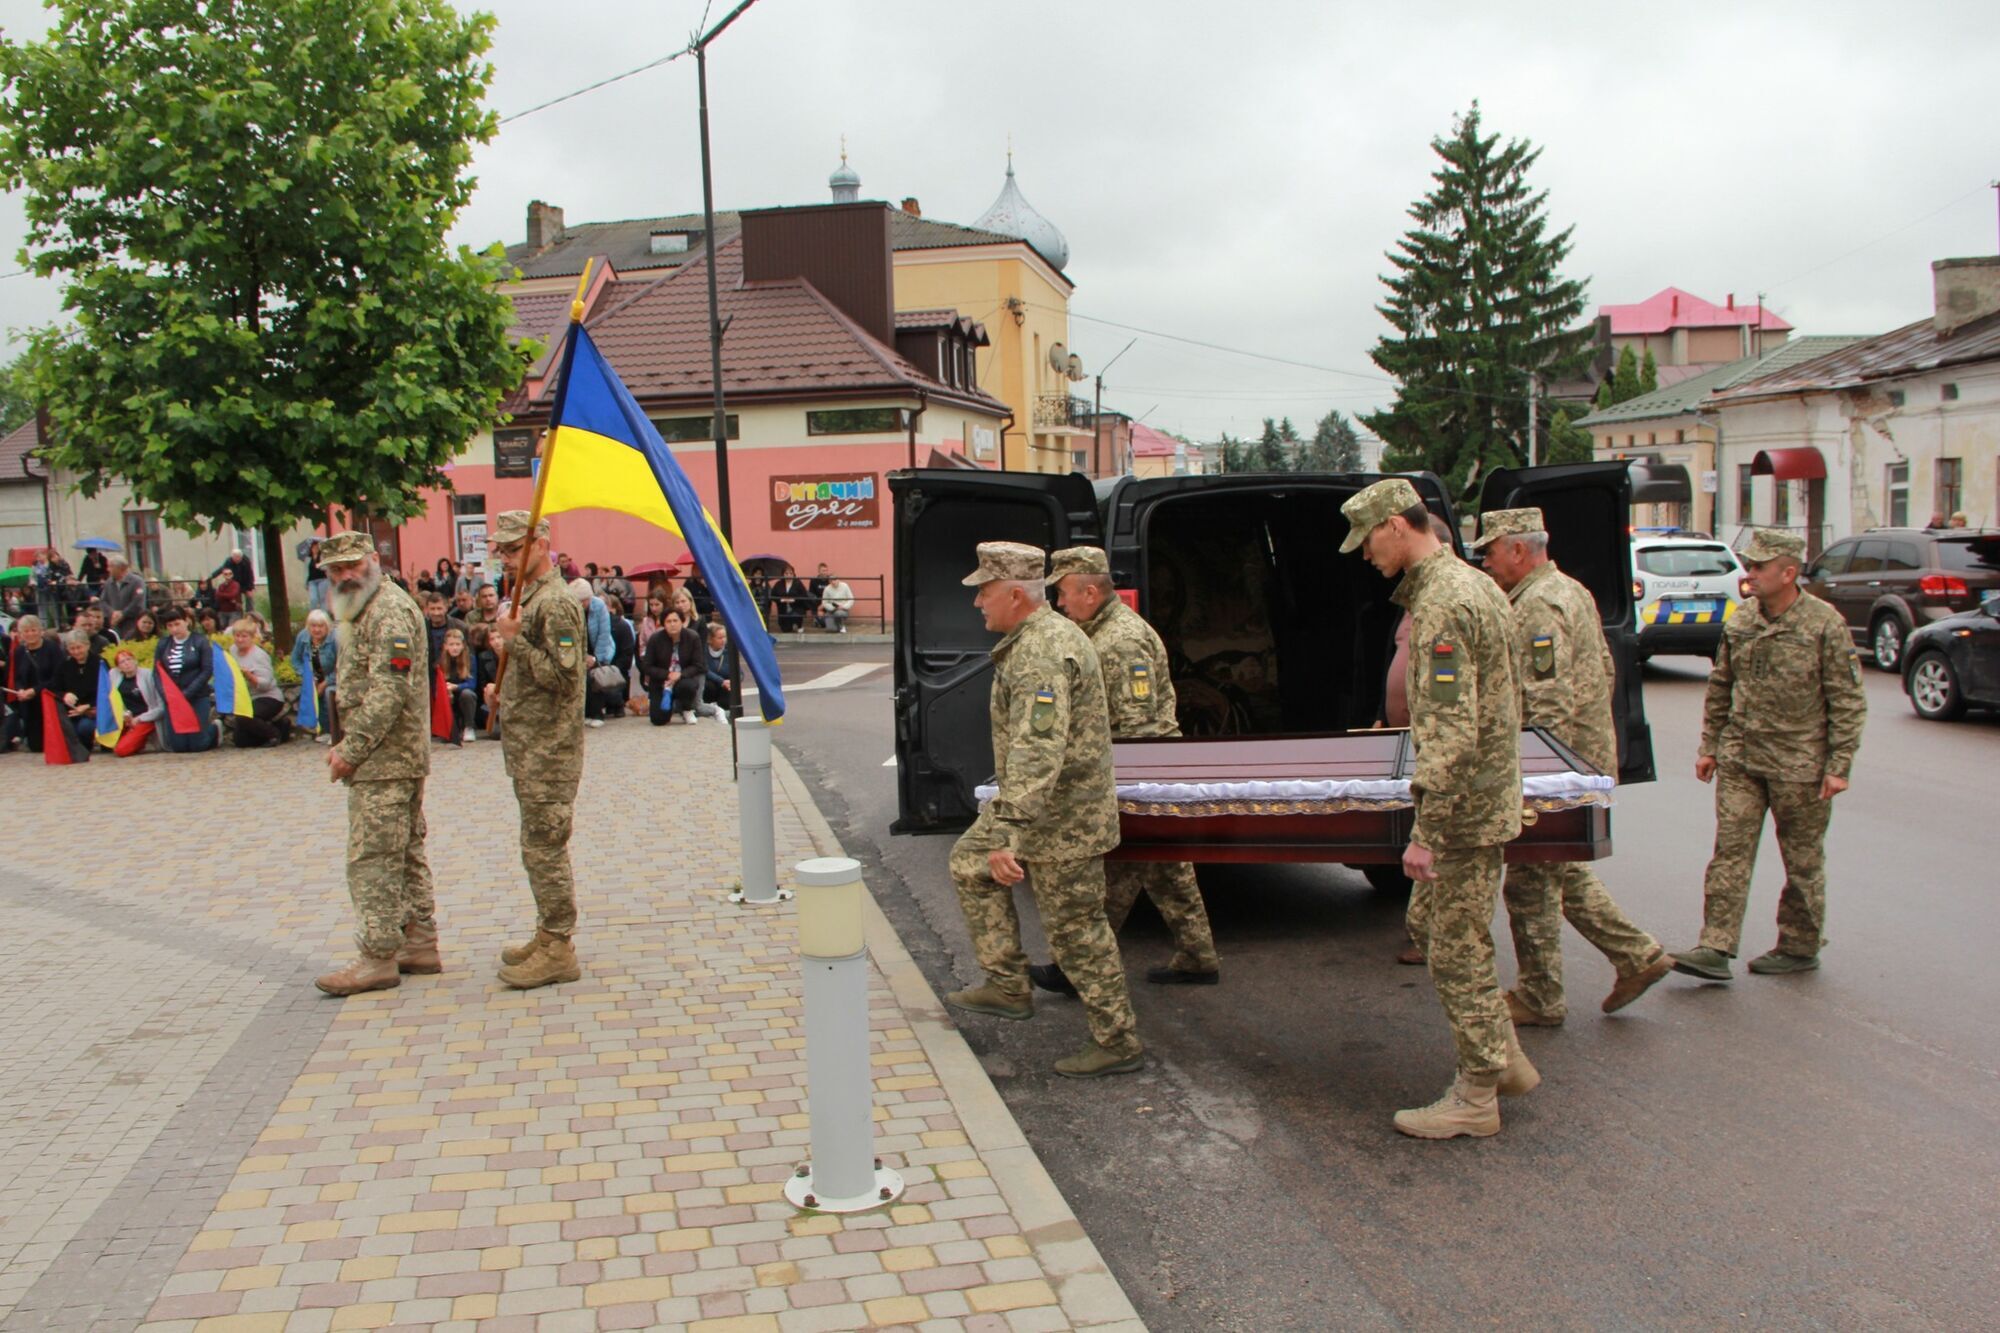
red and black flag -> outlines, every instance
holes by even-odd
[[[63,706],[52,690],[45,688],[40,690],[43,720],[43,746],[45,763],[52,765],[64,765],[89,762],[89,745],[77,736],[70,718],[66,716]]]
[[[434,667],[431,697],[431,735],[439,739],[454,739],[455,719],[453,705],[453,692],[440,667]]]

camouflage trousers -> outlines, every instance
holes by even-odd
[[[350,782],[348,793],[347,881],[356,917],[355,942],[360,953],[375,958],[392,957],[402,945],[404,927],[411,922],[430,922],[434,916],[433,884],[425,854],[427,828],[423,811],[424,779],[394,779]]]
[[[1459,1072],[1472,1077],[1496,1075],[1507,1065],[1506,1040],[1511,1024],[1498,980],[1491,926],[1503,879],[1503,848],[1496,846],[1434,852],[1435,880],[1414,882],[1406,923],[1416,944],[1424,950],[1430,975],[1453,1032]]]
[[[1561,921],[1566,918],[1582,937],[1605,955],[1621,978],[1635,975],[1662,953],[1659,941],[1632,923],[1609,895],[1594,872],[1584,863],[1514,865],[1507,868],[1503,894],[1517,958],[1516,995],[1529,1007],[1546,1018],[1560,1018],[1566,1013],[1562,974]]]
[[[1218,972],[1219,961],[1193,865],[1187,863],[1115,861],[1105,863],[1105,915],[1114,934],[1121,929],[1141,891],[1150,898],[1169,928],[1176,948],[1169,965],[1183,971]]]
[[[1815,958],[1824,944],[1826,878],[1823,843],[1830,820],[1832,801],[1819,799],[1817,782],[1788,782],[1754,776],[1734,767],[1721,766],[1716,775],[1717,828],[1713,855],[1705,875],[1705,921],[1699,944],[1733,956],[1738,952],[1752,876],[1767,808],[1773,818],[1786,877],[1777,910],[1778,948],[1782,953]]]
[[[566,938],[574,932],[577,916],[574,893],[574,879],[568,848],[573,828],[576,781],[569,780],[515,779],[514,788],[520,811],[520,855],[536,905],[538,929]]]
[[[1124,1055],[1141,1051],[1116,939],[1105,915],[1105,872],[1101,856],[1072,860],[1023,861],[1030,886],[1054,960],[1079,992],[1093,1040],[1107,1050]],[[1026,997],[1029,985],[1013,889],[992,878],[986,855],[997,844],[983,816],[955,844],[950,857],[950,869],[979,963],[993,986],[1010,995]]]

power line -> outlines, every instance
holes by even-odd
[[[1805,277],[1810,276],[1936,217],[1972,196],[1992,187],[1982,183],[1955,197],[1945,204],[1913,220],[1810,268],[1776,283],[1770,290],[1781,290]]]
[[[543,102],[501,118],[498,123],[504,125],[672,62],[688,54],[691,48],[684,48],[623,72],[575,89]]]

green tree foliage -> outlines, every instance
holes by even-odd
[[[442,236],[471,196],[471,150],[496,130],[481,100],[490,79],[491,16],[460,17],[445,0],[59,0],[45,41],[0,44],[0,184],[24,191],[31,269],[64,276],[64,302],[75,327],[36,334],[27,359],[34,388],[51,413],[51,461],[78,474],[86,494],[122,478],[184,531],[229,524],[261,531],[268,569],[285,569],[284,528],[337,504],[391,519],[419,512],[421,488],[445,484],[442,468],[494,414],[531,352],[508,344],[509,302],[494,289],[500,259],[446,246]],[[288,631],[283,579],[273,579],[274,621]]]
[[[1408,210],[1415,223],[1387,258],[1395,272],[1382,278],[1390,296],[1378,309],[1394,330],[1370,355],[1400,385],[1395,405],[1362,419],[1385,442],[1385,470],[1427,468],[1440,474],[1454,493],[1467,496],[1487,470],[1525,462],[1525,395],[1530,370],[1552,379],[1577,374],[1587,365],[1589,330],[1578,326],[1585,304],[1585,286],[1558,271],[1571,249],[1571,228],[1552,233],[1546,214],[1547,193],[1533,190],[1527,177],[1540,152],[1526,142],[1483,133],[1478,103],[1430,146],[1438,158],[1432,190]]]
[[[1629,343],[1620,351],[1611,382],[1613,403],[1625,402],[1643,392],[1638,360]]]
[[[1290,470],[1293,464],[1287,454],[1285,444],[1276,421],[1271,418],[1264,418],[1261,434],[1252,454],[1252,470],[1263,472],[1277,472]]]
[[[1205,447],[1204,454],[1210,461],[1210,471],[1237,473],[1253,470],[1250,458],[1250,448],[1246,443],[1224,431],[1213,444]]]
[[[1594,400],[1594,406],[1596,410],[1604,410],[1614,405],[1613,386],[1612,381],[1608,378],[1600,382]]]
[[[1301,454],[1300,471],[1323,472],[1352,472],[1361,469],[1362,453],[1359,438],[1350,421],[1336,409],[1328,412],[1316,425],[1312,439]]]
[[[0,367],[0,435],[7,434],[34,415],[35,409],[31,391],[26,382],[23,365],[17,360]]]
[[[1584,462],[1592,461],[1594,454],[1592,437],[1588,432],[1574,425],[1570,412],[1566,407],[1558,407],[1550,421],[1541,461],[1550,464]]]
[[[1658,364],[1653,352],[1649,347],[1644,355],[1640,366],[1638,383],[1641,394],[1654,392],[1659,388]]]

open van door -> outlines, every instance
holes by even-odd
[[[989,654],[1001,637],[986,630],[963,578],[975,568],[978,543],[1010,540],[1049,549],[1101,542],[1093,485],[1084,476],[926,468],[889,474],[895,513],[893,569],[895,580],[894,667],[898,816],[891,833],[946,833],[968,826],[978,812],[972,789],[994,775],[989,706],[992,665]]]
[[[1619,743],[1620,783],[1652,781],[1655,776],[1650,730],[1644,715],[1641,673],[1638,665],[1636,613],[1632,588],[1629,521],[1631,486],[1626,461],[1567,464],[1523,469],[1498,469],[1487,476],[1480,495],[1480,514],[1502,509],[1539,507],[1549,532],[1549,553],[1562,569],[1590,589],[1597,603],[1616,672],[1613,703]]]

